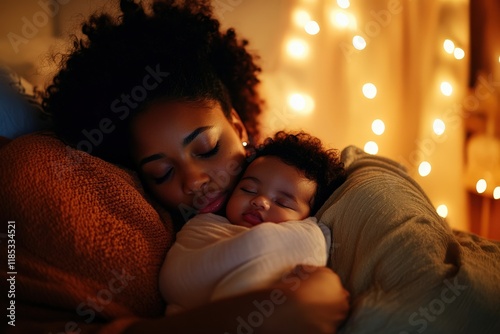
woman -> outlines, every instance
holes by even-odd
[[[62,68],[47,91],[43,106],[53,117],[56,133],[71,146],[111,162],[137,170],[146,187],[160,203],[168,208],[179,226],[196,212],[218,212],[224,205],[228,194],[234,186],[246,156],[245,145],[258,140],[258,117],[262,103],[256,89],[260,69],[246,50],[246,42],[238,40],[233,30],[221,33],[208,5],[193,1],[177,7],[172,0],[154,4],[151,15],[133,1],[121,1],[122,17],[117,21],[105,15],[93,16],[83,27],[82,31],[87,37],[74,43],[74,50],[65,58]],[[128,333],[162,332],[183,333],[261,332],[266,333],[333,333],[345,317],[348,309],[347,295],[336,275],[327,268],[299,267],[293,272],[294,284],[282,281],[269,288],[219,301],[172,317],[126,321],[115,327]],[[259,322],[252,325],[251,316],[257,311],[264,315]],[[120,319],[108,319],[109,322],[120,323]]]

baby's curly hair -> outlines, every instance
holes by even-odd
[[[131,0],[120,0],[121,15],[117,19],[103,13],[92,15],[82,26],[83,38],[74,37],[73,46],[69,54],[62,57],[60,68],[51,85],[47,87],[43,100],[44,109],[53,119],[56,134],[73,146],[112,162],[130,166],[128,149],[130,144],[128,132],[131,119],[154,100],[172,100],[202,102],[218,102],[226,117],[230,117],[231,107],[236,110],[246,127],[250,137],[258,138],[257,117],[261,112],[263,102],[257,91],[261,69],[255,62],[256,56],[250,54],[247,49],[248,41],[238,39],[234,30],[220,31],[220,23],[214,16],[209,0],[167,0],[154,2],[149,10]],[[89,147],[89,134],[94,133],[94,145]],[[101,137],[95,135],[101,127]]]
[[[305,132],[290,133],[283,131],[279,131],[272,137],[266,138],[263,144],[259,145],[256,149],[254,154],[251,160],[264,156],[275,156],[285,163],[296,168],[303,173],[306,178],[317,183],[317,188],[312,206],[310,215],[314,215],[324,203],[332,193],[336,189],[345,181],[346,175],[343,164],[340,159],[340,154],[338,150],[334,149],[328,149],[323,146],[321,140]]]

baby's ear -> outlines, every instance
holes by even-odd
[[[249,140],[248,138],[248,134],[245,126],[237,112],[233,109],[232,108],[230,117],[230,121],[233,127],[237,132],[240,138],[241,142],[247,142],[247,144]]]

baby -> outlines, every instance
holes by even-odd
[[[257,148],[254,158],[247,167],[229,199],[226,208],[226,217],[210,214],[201,214],[188,221],[177,235],[177,241],[168,253],[160,274],[160,290],[168,304],[167,313],[171,314],[214,300],[266,286],[276,281],[298,264],[321,266],[326,264],[331,237],[328,228],[317,223],[313,216],[334,190],[345,181],[345,173],[337,151],[325,149],[320,140],[303,132],[292,134],[281,131]]]

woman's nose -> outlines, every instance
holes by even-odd
[[[208,173],[201,169],[196,166],[189,166],[184,170],[183,183],[183,189],[186,194],[192,194],[202,192],[205,187],[206,187],[210,180]]]
[[[255,196],[251,201],[251,203],[252,207],[263,210],[268,210],[270,207],[270,203],[268,199],[264,196],[260,195],[259,196]]]

